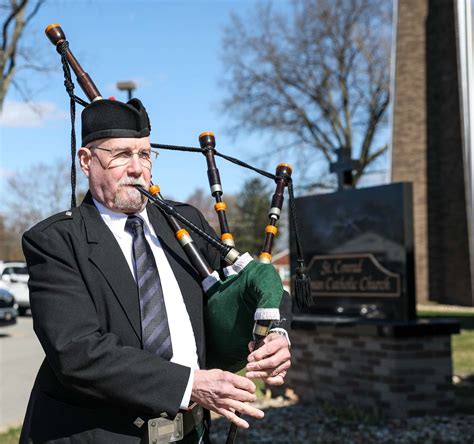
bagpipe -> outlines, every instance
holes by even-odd
[[[205,132],[199,135],[200,148],[169,145],[151,143],[151,147],[201,153],[206,159],[210,190],[214,199],[221,235],[219,240],[207,233],[180,214],[174,206],[163,198],[158,185],[152,185],[149,190],[137,186],[138,191],[161,210],[190,261],[201,277],[206,298],[204,308],[207,348],[207,367],[235,371],[244,367],[247,361],[248,343],[253,340],[257,349],[270,330],[281,321],[281,311],[291,314],[291,302],[288,294],[284,290],[279,275],[271,263],[271,253],[283,205],[285,187],[288,191],[298,256],[295,281],[295,300],[299,307],[308,304],[310,293],[309,279],[306,273],[297,227],[296,214],[293,200],[292,169],[287,163],[278,165],[274,174],[261,170],[232,157],[218,153],[214,133]],[[257,172],[274,181],[276,185],[271,202],[262,250],[255,261],[249,253],[240,253],[235,247],[234,238],[229,228],[220,175],[216,163],[217,156]],[[58,23],[46,27],[45,33],[61,55],[66,90],[70,98],[71,116],[71,153],[72,157],[71,176],[72,195],[71,206],[75,207],[75,102],[87,107],[88,102],[75,95],[70,69],[74,71],[78,83],[90,102],[102,100],[102,96],[90,77],[83,69],[70,50],[64,33]],[[189,230],[201,237],[218,251],[225,266],[220,270],[213,270],[194,243]]]

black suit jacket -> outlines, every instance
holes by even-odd
[[[24,234],[23,247],[30,275],[29,286],[34,329],[46,354],[33,387],[20,442],[95,443],[137,443],[144,432],[132,422],[139,416],[144,419],[158,416],[164,412],[171,418],[176,415],[189,378],[190,368],[163,360],[141,349],[141,334],[139,304],[136,284],[120,248],[113,235],[104,222],[88,194],[80,207],[48,218]],[[161,243],[179,284],[194,332],[200,364],[204,365],[203,295],[199,277],[176,240],[164,217],[158,209],[149,204],[147,208],[150,220]],[[212,231],[200,213],[191,206],[182,204],[178,207],[183,214],[208,232]],[[213,249],[194,235],[195,243],[213,267],[218,266],[219,258]]]

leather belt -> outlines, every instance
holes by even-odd
[[[194,403],[187,409],[179,411],[174,420],[167,419],[167,415],[164,413],[161,417],[155,418],[148,419],[148,433],[147,440],[149,444],[162,444],[180,441],[187,435],[196,429],[204,420],[204,409],[199,405]],[[141,427],[145,423],[141,418],[137,418],[134,423],[137,427]]]
[[[185,436],[195,429],[199,425],[203,422],[204,418],[204,411],[203,407],[195,403],[193,403],[188,409],[179,411],[183,413],[183,432]]]

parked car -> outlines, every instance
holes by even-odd
[[[18,310],[18,306],[13,295],[9,290],[6,284],[0,281],[0,326],[5,326],[14,324],[17,322]]]
[[[2,280],[6,285],[8,290],[13,294],[18,305],[18,310],[20,315],[25,315],[30,308],[29,294],[28,285],[27,285],[29,277],[25,262],[1,261],[0,264],[0,275]]]

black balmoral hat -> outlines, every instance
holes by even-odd
[[[138,99],[134,98],[126,103],[114,100],[97,100],[86,106],[81,115],[82,121],[82,146],[86,145],[91,141],[102,138],[139,138],[149,136],[151,128],[147,112],[141,101]]]

